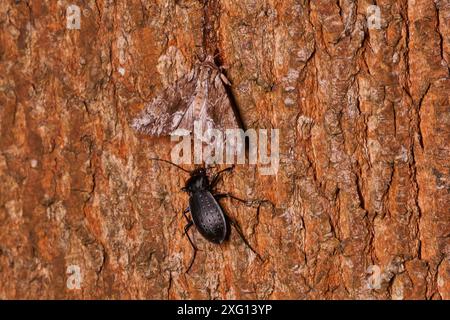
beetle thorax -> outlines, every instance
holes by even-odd
[[[207,190],[209,184],[207,176],[204,174],[197,174],[199,175],[194,175],[190,177],[186,183],[186,187],[185,187],[187,191],[192,193],[204,190]]]

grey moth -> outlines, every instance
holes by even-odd
[[[164,90],[150,102],[146,104],[144,109],[138,117],[133,120],[132,127],[139,132],[152,136],[167,136],[181,129],[192,133],[195,122],[199,123],[204,130],[217,129],[223,132],[227,129],[236,129],[241,128],[239,116],[236,112],[228,95],[225,85],[229,85],[228,81],[216,64],[212,55],[208,55],[204,61],[197,61],[190,71]]]

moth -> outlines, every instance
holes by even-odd
[[[204,130],[213,129],[221,130],[242,128],[242,123],[231,100],[226,86],[231,84],[216,64],[212,55],[207,55],[203,61],[197,61],[191,70],[147,104],[139,116],[133,120],[132,127],[137,131],[152,136],[168,136],[180,128],[192,133],[194,128],[194,122],[198,121]]]

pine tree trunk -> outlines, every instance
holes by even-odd
[[[219,189],[242,198],[269,199],[274,205],[256,209],[226,200],[222,202],[227,213],[239,222],[245,235],[264,260],[259,262],[234,231],[223,245],[210,244],[195,231],[190,233],[200,250],[189,274],[185,273],[193,251],[182,231],[186,222],[182,214],[189,200],[181,190],[187,175],[171,166],[150,161],[151,156],[169,159],[173,144],[168,137],[154,138],[136,132],[129,125],[149,101],[193,66],[202,44],[203,6],[199,0],[104,1],[72,1],[80,10],[80,29],[76,24],[77,9],[67,9],[71,1],[10,1],[0,5],[0,299],[22,298],[255,299],[450,299],[450,2],[446,0],[379,0],[375,8],[369,0],[215,0],[214,10],[205,12],[214,25],[220,57],[232,86],[231,90],[246,128],[261,129],[280,128],[280,168],[277,175],[260,175],[258,166],[238,165],[234,173],[226,175]]]

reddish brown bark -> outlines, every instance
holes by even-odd
[[[281,128],[281,165],[277,176],[260,176],[255,166],[238,166],[235,173],[226,177],[220,188],[243,198],[269,198],[276,208],[264,207],[257,216],[255,209],[224,201],[228,213],[239,221],[248,239],[266,260],[261,264],[233,232],[230,241],[220,246],[206,242],[197,232],[194,237],[200,251],[190,274],[183,273],[191,256],[190,244],[182,235],[185,221],[181,214],[188,197],[179,190],[186,176],[172,167],[148,161],[150,155],[168,159],[172,145],[169,138],[150,138],[132,131],[130,122],[152,98],[191,67],[202,44],[202,6],[197,0],[101,1],[73,1],[81,8],[81,30],[65,28],[67,1],[3,1],[0,16],[0,298],[166,298],[365,299],[450,299],[450,77],[450,3],[446,0],[376,0],[381,12],[381,29],[367,28],[367,7],[371,1],[219,0],[214,18],[221,59],[225,65],[243,121],[248,128]],[[80,289],[68,289],[68,266],[79,266],[82,277]]]

